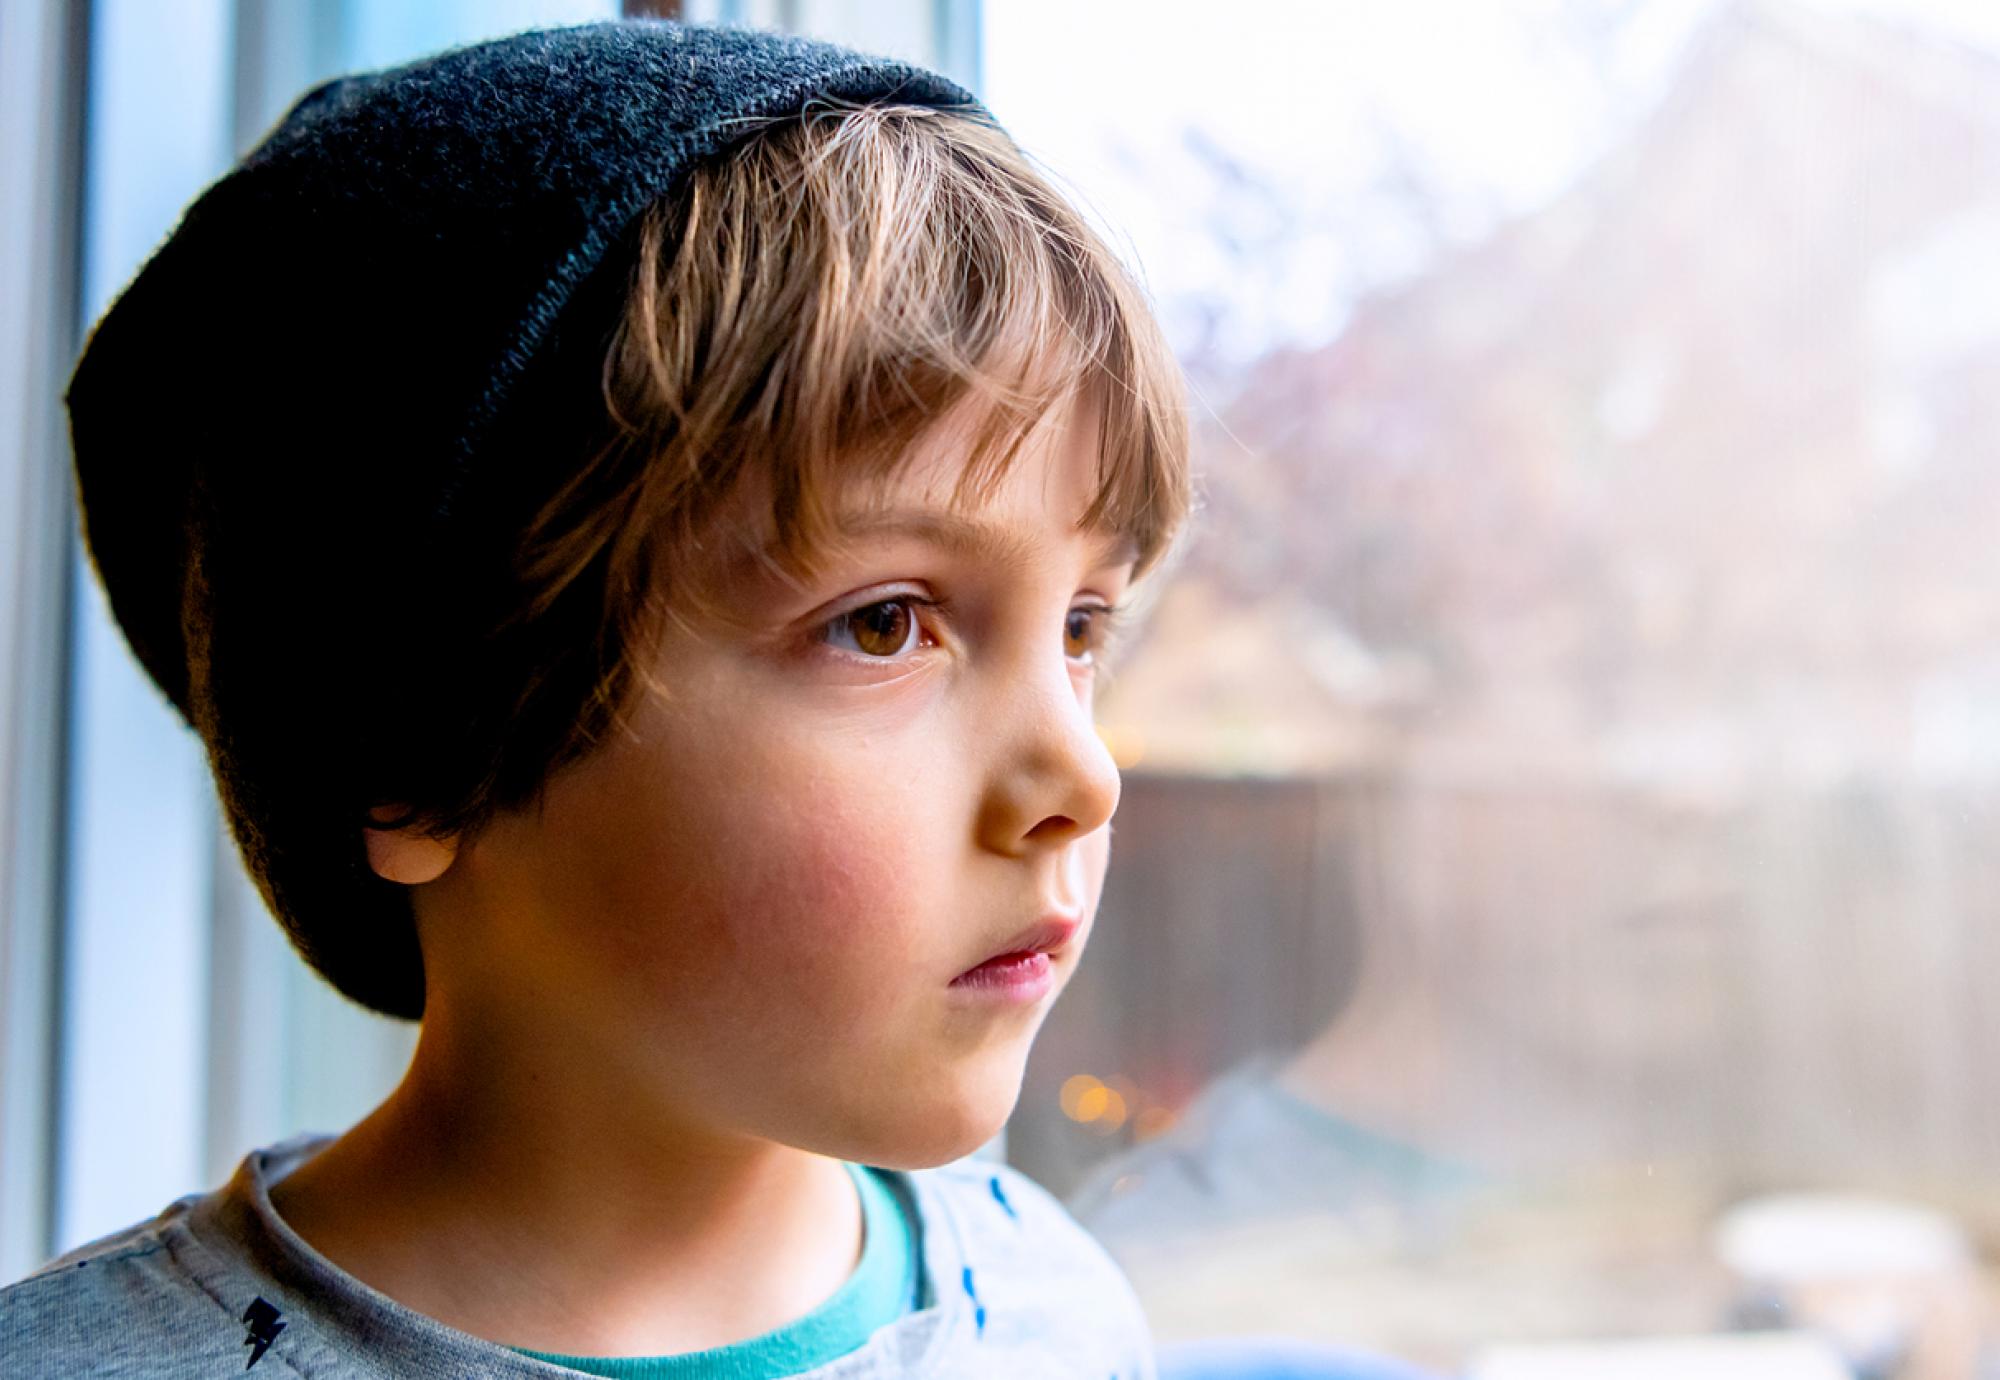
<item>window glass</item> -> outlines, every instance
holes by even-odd
[[[1978,6],[1661,1],[1347,6],[1251,0],[1219,25],[1206,7],[1018,1],[985,14],[988,103],[1099,219],[1148,284],[1189,375],[1204,512],[1099,702],[1103,731],[1127,770],[1109,879],[1090,953],[1041,1034],[1009,1137],[1009,1157],[1061,1194],[1131,1272],[1163,1342],[1256,1331],[1354,1345],[1477,1376],[1657,1373],[1971,1376],[1984,1372],[1999,1105],[1988,982],[2000,969],[1993,840],[2000,817],[2000,466],[1992,408],[2000,348],[2000,27]]]

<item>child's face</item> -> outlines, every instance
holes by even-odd
[[[469,844],[439,884],[452,911],[478,917],[476,1002],[542,1026],[615,1095],[720,1133],[745,1133],[860,1162],[916,1167],[962,1156],[995,1135],[1014,1106],[1030,1041],[1081,957],[1105,872],[1119,776],[1092,723],[1092,610],[1121,601],[1131,574],[1129,546],[1075,525],[1094,492],[1095,417],[1054,414],[1030,440],[991,499],[967,517],[1008,542],[1009,554],[955,548],[918,533],[870,534],[806,589],[751,575],[728,591],[742,628],[670,631],[654,671],[669,691],[635,710],[632,729],[552,781],[543,811],[506,815]],[[1048,915],[1081,917],[1047,996],[1021,1003],[951,984]],[[841,503],[945,522],[963,451],[942,442],[920,453],[888,487],[839,496]]]

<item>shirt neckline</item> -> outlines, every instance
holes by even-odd
[[[755,1337],[695,1351],[622,1357],[565,1353],[515,1346],[508,1349],[581,1373],[620,1380],[697,1380],[712,1375],[760,1373],[793,1376],[857,1352],[874,1332],[914,1310],[912,1291],[921,1274],[912,1231],[898,1199],[881,1181],[881,1171],[842,1160],[861,1200],[864,1240],[857,1263],[834,1293],[811,1311]]]
[[[292,1326],[280,1332],[271,1350],[301,1375],[353,1376],[358,1356],[382,1374],[467,1372],[510,1380],[573,1379],[578,1372],[542,1361],[413,1310],[341,1269],[297,1234],[273,1209],[269,1188],[335,1139],[331,1134],[307,1132],[247,1153],[224,1187],[191,1200],[180,1236],[170,1245],[179,1262],[219,1306],[238,1318],[261,1296]],[[908,1367],[936,1363],[962,1343],[973,1322],[971,1300],[960,1290],[945,1287],[966,1265],[965,1225],[936,1177],[950,1167],[918,1171],[878,1170],[884,1185],[899,1196],[919,1239],[918,1252],[929,1286],[926,1305],[881,1328],[859,1349],[797,1378],[856,1373],[852,1368],[877,1359]]]

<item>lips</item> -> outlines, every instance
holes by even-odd
[[[1056,952],[1066,946],[1080,924],[1079,917],[1052,915],[1045,917],[1008,941],[968,972],[997,959],[1023,954]]]

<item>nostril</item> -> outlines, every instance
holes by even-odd
[[[1076,821],[1066,816],[1054,815],[1043,820],[1030,830],[1028,837],[1041,842],[1074,836],[1080,832]]]

